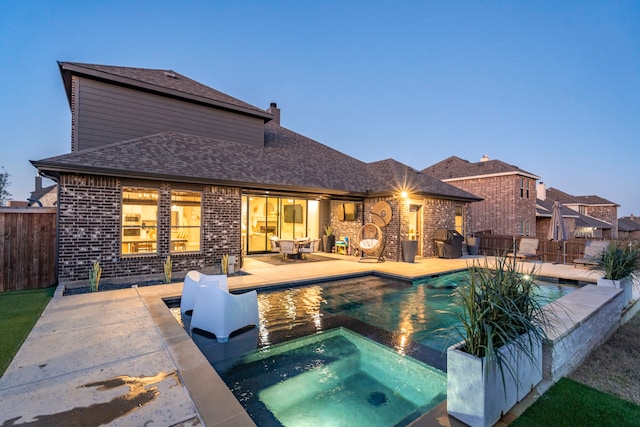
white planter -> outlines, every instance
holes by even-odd
[[[232,274],[235,272],[236,256],[234,255],[229,255],[228,258],[228,267],[227,274]]]
[[[623,294],[624,306],[628,305],[632,298],[633,286],[633,281],[631,277],[627,277],[620,280],[615,280],[600,278],[596,281],[598,286],[611,287],[623,290]]]
[[[447,349],[447,410],[450,415],[471,426],[492,426],[518,402],[522,400],[542,379],[542,343],[535,338],[532,343],[531,357],[511,343],[498,350],[510,368],[504,367],[503,371],[495,364],[488,369],[485,359],[476,357],[459,350],[462,342]],[[529,347],[529,335],[523,335],[517,340],[524,340],[525,347]]]

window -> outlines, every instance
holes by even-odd
[[[154,189],[140,188],[128,188],[123,188],[122,205],[121,242],[121,254],[153,253],[157,252],[157,233],[158,211],[158,190]]]
[[[521,198],[524,197],[524,178],[521,178],[520,181],[520,196]]]
[[[464,235],[464,223],[463,210],[463,206],[459,205],[455,205],[455,230],[462,235]]]
[[[201,246],[201,195],[199,192],[187,191],[171,191],[171,235],[170,252],[186,252],[199,251]]]
[[[529,198],[530,188],[530,180],[526,180],[526,196],[527,200]]]
[[[526,236],[530,236],[530,220],[526,220],[525,223],[525,228],[524,232]]]

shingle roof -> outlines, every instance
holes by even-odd
[[[536,216],[541,217],[551,217],[552,210],[555,199],[546,198],[546,200],[536,199]],[[577,217],[581,214],[563,205],[561,211],[563,217]]]
[[[618,205],[610,201],[599,196],[592,195],[588,196],[574,196],[554,188],[548,188],[546,191],[547,199],[558,200],[564,204],[594,205]]]
[[[37,200],[38,200],[44,196],[56,187],[56,184],[54,184],[49,186],[35,190],[31,192],[30,199]]]
[[[74,74],[136,88],[179,97],[193,101],[202,102],[244,113],[258,116],[267,119],[271,119],[272,115],[259,108],[216,90],[171,70],[152,69],[114,66],[68,62],[58,62],[64,80],[68,98],[71,99],[71,88],[69,75]]]
[[[51,172],[74,172],[188,182],[235,185],[251,188],[287,191],[302,191],[341,196],[363,196],[370,193],[394,193],[396,180],[408,166],[392,160],[367,164],[331,148],[271,122],[265,125],[265,145],[261,147],[173,132],[165,132],[32,162],[40,170]],[[475,196],[409,168],[414,176],[410,184],[419,193],[470,201],[480,200]]]
[[[640,223],[637,222],[633,220],[628,217],[622,217],[618,219],[618,229],[621,231],[631,232],[634,231],[640,231]]]
[[[617,205],[617,204],[601,197],[596,195],[588,195],[586,196],[574,196],[574,197],[578,203],[586,205]]]
[[[603,229],[611,229],[612,225],[603,221],[597,219],[586,215],[581,215],[575,220],[576,227],[591,227]]]
[[[445,195],[452,198],[471,199],[478,201],[482,199],[478,197],[416,170],[393,159],[389,159],[367,164],[368,178],[368,190],[372,193],[383,193],[391,191],[395,193],[405,190],[410,194],[431,195]]]
[[[452,156],[444,160],[428,167],[422,170],[423,173],[427,174],[439,179],[444,180],[469,177],[486,175],[509,174],[516,174],[529,176],[538,180],[539,177],[529,172],[523,170],[513,165],[508,164],[499,160],[490,160],[477,162],[473,163],[455,156]]]

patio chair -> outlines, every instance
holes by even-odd
[[[315,240],[311,240],[302,246],[300,246],[298,250],[302,257],[304,254],[308,254],[316,252],[319,250],[320,240],[318,239],[313,239]]]
[[[602,253],[608,248],[609,242],[607,241],[603,241],[587,240],[585,243],[585,248],[581,258],[573,259],[574,267],[581,266],[592,267],[598,265],[598,260]]]
[[[380,248],[383,238],[383,234],[381,228],[377,225],[373,223],[368,223],[362,226],[358,234],[358,248],[365,256],[374,255]],[[378,261],[382,261],[382,253],[378,257]]]
[[[516,251],[508,253],[506,256],[511,257],[515,256],[518,259],[531,259],[535,258],[540,259],[540,257],[537,252],[539,244],[539,239],[535,238],[521,238]]]
[[[270,236],[269,239],[271,247],[271,252],[279,252],[279,237],[277,236]]]
[[[227,275],[209,275],[203,274],[195,270],[187,272],[184,281],[180,306],[180,311],[183,316],[186,313],[193,310],[196,296],[200,286],[203,284],[209,284],[213,286],[217,286],[224,290],[228,290]]]
[[[287,258],[288,255],[298,255],[298,247],[295,241],[293,240],[279,240],[279,251],[283,256],[283,258]]]
[[[189,330],[198,329],[214,334],[217,341],[221,343],[227,342],[231,333],[251,325],[259,326],[259,315],[257,294],[255,290],[241,294],[231,294],[227,290],[205,284],[200,286],[197,293]]]

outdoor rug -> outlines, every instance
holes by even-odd
[[[328,261],[335,260],[334,258],[313,254],[307,254],[304,259],[296,258],[289,258],[283,259],[283,255],[275,253],[271,255],[255,256],[256,260],[270,264],[275,266],[284,265],[301,264],[313,262]]]

